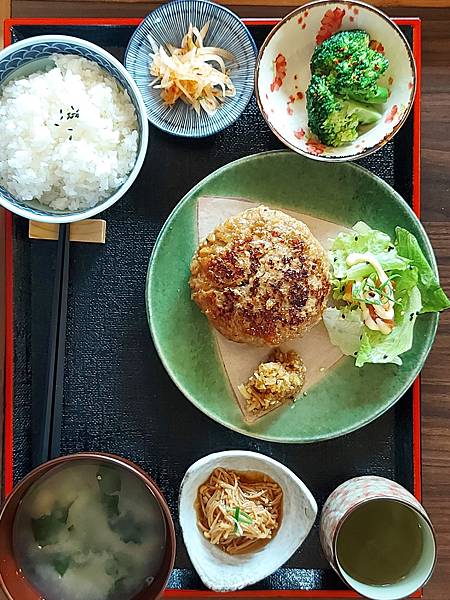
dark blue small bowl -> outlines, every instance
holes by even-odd
[[[199,138],[209,136],[223,130],[239,118],[251,98],[254,88],[254,74],[257,50],[250,32],[237,15],[228,9],[206,0],[175,0],[158,7],[147,16],[132,35],[125,54],[125,66],[135,81],[143,97],[149,121],[154,125],[164,131],[178,136]],[[149,33],[157,44],[165,46],[169,43],[178,48],[191,23],[200,29],[209,21],[209,30],[206,36],[205,45],[222,48],[233,54],[236,64],[231,66],[230,76],[236,88],[236,96],[227,99],[214,116],[209,116],[202,110],[200,115],[182,101],[178,101],[172,106],[166,106],[160,96],[160,90],[149,87],[153,78],[150,74],[152,48],[148,39]]]

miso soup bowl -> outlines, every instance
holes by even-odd
[[[111,454],[86,452],[57,458],[39,466],[29,473],[14,489],[5,502],[0,512],[0,596],[2,591],[7,600],[42,600],[42,595],[31,584],[21,572],[21,565],[16,562],[13,550],[13,528],[16,512],[20,503],[31,486],[52,470],[69,462],[101,462],[107,465],[122,468],[142,482],[156,499],[161,509],[166,524],[166,547],[162,563],[158,573],[147,587],[134,596],[131,600],[155,600],[161,596],[166,586],[174,564],[176,549],[175,529],[167,502],[154,481],[140,468],[126,459]]]

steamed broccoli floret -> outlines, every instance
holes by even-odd
[[[341,95],[365,102],[384,102],[387,100],[388,92],[386,88],[379,86],[377,82],[379,78],[387,69],[389,64],[387,59],[381,54],[369,48],[355,53],[348,59],[336,64],[335,69],[330,74],[330,85],[334,86],[334,91]]]
[[[374,103],[382,103],[386,101],[388,96],[388,90],[377,83],[380,76],[385,73],[389,65],[388,59],[380,53],[369,47],[370,38],[366,32],[359,30],[351,30],[337,33],[326,40],[315,50],[311,60],[311,72],[327,76],[330,89],[341,96],[363,102]]]
[[[376,84],[370,86],[363,90],[357,91],[347,91],[348,97],[354,100],[367,103],[374,104],[382,104],[386,102],[389,94],[388,89],[382,86]]]
[[[350,30],[336,33],[316,47],[311,60],[311,81],[306,93],[309,124],[311,131],[316,134],[323,143],[334,146],[339,146],[355,140],[358,136],[358,127],[363,124],[375,123],[381,115],[371,108],[370,104],[387,102],[388,90],[378,84],[379,77],[386,72],[390,62],[384,55],[370,47],[370,37],[367,32],[360,30]]]
[[[333,35],[316,47],[312,56],[310,65],[312,74],[319,74],[328,75],[334,68],[336,63],[349,58],[353,54],[368,47],[371,38],[367,32],[360,30],[350,30],[348,31],[341,31]]]
[[[379,114],[357,102],[339,97],[330,90],[326,76],[313,75],[306,93],[307,109],[309,120],[308,125],[312,132],[316,134],[323,143],[333,146],[339,146],[355,140],[358,136],[358,125],[375,122],[379,118]]]

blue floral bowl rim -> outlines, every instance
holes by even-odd
[[[62,35],[40,35],[27,38],[11,44],[0,51],[0,62],[17,51],[37,43],[63,42],[85,48],[100,56],[110,63],[113,68],[119,72],[133,93],[134,97],[129,93],[130,99],[135,109],[141,116],[141,124],[139,135],[140,141],[135,163],[126,180],[119,189],[107,199],[88,209],[78,212],[59,214],[40,214],[10,201],[0,192],[0,205],[14,213],[31,220],[50,223],[69,223],[91,218],[115,204],[128,190],[134,182],[141,169],[147,153],[149,134],[149,126],[144,102],[140,91],[135,82],[122,63],[106,50],[93,43],[74,36]],[[0,88],[3,83],[0,79]],[[16,69],[21,69],[22,64]]]
[[[241,113],[232,121],[221,126],[211,133],[205,134],[196,134],[195,132],[183,133],[170,131],[163,126],[153,121],[146,111],[147,117],[150,123],[158,129],[176,137],[185,138],[191,138],[200,139],[205,137],[209,137],[216,134],[225,129],[238,119],[249,103],[254,92],[242,108]],[[229,14],[239,22],[242,29],[246,34],[255,54],[255,65],[258,52],[258,48],[249,29],[240,16],[226,6],[207,0],[192,0],[196,3],[200,3],[214,5],[218,10],[218,12],[222,11]],[[163,12],[167,6],[179,3],[187,4],[190,0],[171,0],[158,6],[145,16],[136,28],[131,37],[127,45],[124,55],[124,64],[126,64],[129,50],[137,35],[139,30],[143,24],[147,20],[156,13]],[[253,78],[255,73],[254,69],[249,69]]]

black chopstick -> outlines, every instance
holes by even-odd
[[[70,225],[60,224],[59,229],[53,291],[52,310],[50,324],[49,345],[47,371],[47,383],[41,415],[37,447],[33,457],[34,467],[60,455],[61,441],[61,422],[62,416],[65,352],[67,306],[69,271]]]

